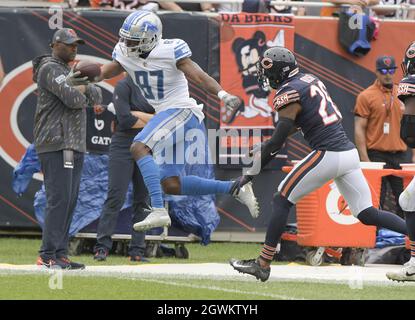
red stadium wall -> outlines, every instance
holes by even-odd
[[[36,99],[34,91],[23,93],[32,83],[30,79],[30,61],[37,55],[48,52],[48,44],[53,33],[49,28],[48,23],[49,14],[47,10],[14,9],[0,9],[0,29],[2,33],[0,53],[6,73],[26,77],[14,85],[9,82],[0,89],[1,127],[0,152],[0,228],[38,228],[33,211],[33,198],[41,183],[34,179],[26,193],[21,198],[12,192],[11,185],[13,163],[19,161],[25,149],[21,142],[22,137],[30,144],[32,137],[33,118]],[[403,52],[415,33],[415,24],[406,22],[381,22],[379,38],[372,42],[372,49],[366,57],[358,58],[352,57],[341,48],[337,39],[337,19],[302,18],[294,20],[294,50],[297,54],[300,65],[305,71],[315,73],[325,83],[344,116],[344,125],[350,138],[353,138],[353,116],[352,112],[357,94],[374,80],[373,66],[377,55],[390,54],[395,56],[398,63],[401,59]],[[182,38],[188,42],[193,51],[195,61],[216,78],[220,79],[220,25],[216,19],[186,14],[167,14],[162,16],[165,38],[176,37]],[[88,11],[75,13],[71,11],[64,11],[64,27],[74,27],[82,38],[87,39],[87,45],[80,49],[78,53],[103,59],[110,59],[113,45],[117,42],[118,30],[123,19],[129,13],[117,12],[100,12]],[[217,206],[222,219],[218,231],[241,231],[252,232],[265,230],[271,208],[272,195],[284,174],[279,171],[269,170],[260,175],[255,182],[255,193],[259,195],[263,216],[256,220],[251,219],[246,209],[228,197],[218,197]],[[219,106],[196,86],[190,82],[191,95],[205,104],[206,121],[208,128],[218,128],[220,120]],[[301,159],[310,151],[300,136],[296,136],[287,143],[287,155],[289,159]],[[218,167],[216,172],[219,179],[234,178],[240,174],[240,170]],[[15,136],[16,127],[21,134],[20,138]],[[106,94],[106,99],[110,99],[110,90]],[[396,82],[401,75],[400,71],[396,76]],[[239,79],[240,75],[235,73],[235,79]],[[4,34],[3,30],[14,30]],[[15,105],[20,94],[20,102]]]

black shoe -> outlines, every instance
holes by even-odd
[[[85,269],[85,265],[80,263],[77,263],[72,261],[66,257],[59,257],[61,258],[57,258],[57,260],[56,260],[58,264],[65,264],[69,266],[67,269],[74,270],[81,269]]]
[[[137,255],[133,255],[135,256],[130,256],[129,259],[131,262],[143,262],[147,263],[151,261],[143,256]]]
[[[101,261],[105,261],[108,255],[108,250],[104,249],[105,248],[100,248],[95,252],[94,259],[94,260]]]
[[[260,279],[263,283],[264,282],[269,279],[270,273],[270,268],[265,269],[261,267],[257,259],[243,260],[231,259],[230,261],[230,265],[236,270],[241,273],[244,273],[252,275],[256,277],[256,279]]]
[[[66,262],[59,259],[46,258],[39,256],[37,260],[37,265],[40,266],[45,267],[49,269],[64,269],[66,270],[71,269],[70,264]]]

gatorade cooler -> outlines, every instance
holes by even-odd
[[[374,248],[376,241],[376,227],[363,225],[360,221],[351,214],[346,202],[333,181],[330,181],[318,189],[306,196],[297,203],[296,207],[298,232],[297,235],[297,243],[302,246],[313,247],[317,247],[317,251],[310,251],[306,259],[309,264],[314,265],[321,265],[323,254],[327,247],[333,247]],[[376,163],[361,163],[362,169],[371,190],[373,205],[379,207],[379,197],[381,186],[381,178],[396,170],[382,169],[385,163]],[[287,172],[293,169],[285,167],[283,170]]]

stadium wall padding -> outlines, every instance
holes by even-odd
[[[33,120],[36,102],[35,86],[31,79],[31,61],[35,56],[49,52],[49,42],[55,30],[49,28],[50,15],[47,9],[0,8],[0,56],[7,75],[0,91],[0,228],[27,229],[38,229],[33,207],[34,194],[40,188],[41,182],[35,177],[30,184],[27,192],[20,197],[12,192],[11,183],[13,169],[23,155],[25,149],[33,140]],[[375,78],[373,71],[374,62],[377,56],[383,54],[394,55],[398,63],[402,58],[404,50],[415,34],[415,24],[406,22],[381,22],[379,38],[371,43],[372,49],[369,54],[361,58],[352,57],[341,48],[337,40],[337,19],[307,18],[295,19],[295,35],[294,46],[300,65],[305,71],[314,73],[325,83],[334,100],[341,109],[347,134],[353,141],[353,116],[352,112],[357,94],[373,82]],[[209,18],[201,14],[177,13],[162,14],[163,38],[181,38],[188,42],[193,54],[193,58],[199,65],[216,79],[220,80],[219,56],[220,44],[220,21],[216,18]],[[103,61],[111,59],[112,48],[118,40],[118,32],[123,20],[129,12],[96,11],[90,10],[80,11],[64,10],[63,15],[64,27],[73,28],[88,43],[77,50],[81,58],[96,57]],[[251,218],[246,208],[229,196],[217,196],[217,206],[222,219],[218,231],[265,231],[271,209],[272,196],[284,174],[277,170],[267,170],[254,181],[254,189],[260,201],[263,215],[257,221]],[[199,101],[211,106],[205,108],[207,128],[217,128],[219,115],[217,102],[211,100],[206,93],[190,82],[191,95]],[[288,141],[287,154],[289,159],[302,159],[309,150],[302,138],[297,135]],[[223,179],[234,178],[240,175],[240,170],[217,167],[216,178]],[[102,85],[105,90],[104,100],[108,103],[111,98],[111,92],[117,78]],[[401,71],[395,75],[395,82],[401,77]]]

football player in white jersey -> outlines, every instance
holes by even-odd
[[[132,154],[142,174],[151,199],[152,210],[146,219],[134,225],[134,230],[141,231],[171,224],[171,220],[163,204],[162,195],[162,188],[165,193],[177,195],[200,195],[222,193],[228,193],[247,206],[252,216],[256,218],[259,214],[259,208],[250,183],[240,189],[238,181],[222,181],[194,176],[183,176],[184,162],[184,138],[188,129],[204,130],[202,106],[197,104],[189,95],[187,78],[210,93],[218,96],[226,108],[228,118],[235,115],[241,102],[239,98],[224,91],[218,83],[191,60],[191,51],[186,42],[180,39],[162,39],[162,23],[157,15],[148,11],[135,11],[126,18],[119,32],[120,40],[113,50],[113,61],[102,66],[100,76],[96,78],[95,82],[114,77],[122,72],[127,71],[144,96],[156,111],[155,115],[135,138],[131,148]],[[164,152],[168,155],[171,151],[178,157],[172,163],[164,163],[158,166],[153,156],[157,156]]]

